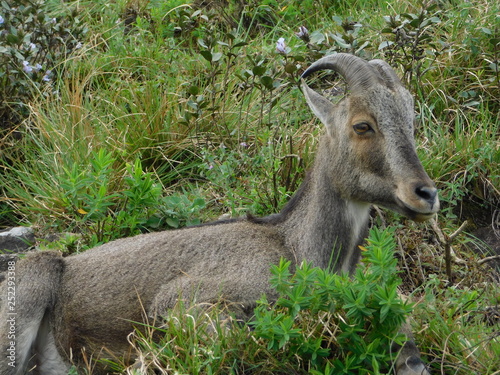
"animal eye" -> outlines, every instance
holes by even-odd
[[[360,135],[365,134],[371,131],[373,131],[372,127],[367,123],[365,122],[361,122],[363,123],[360,123],[353,125],[353,128],[356,133]]]

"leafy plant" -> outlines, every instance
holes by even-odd
[[[64,233],[54,240],[52,238],[40,240],[40,247],[43,249],[54,249],[54,250],[69,254],[76,253],[82,251],[84,246],[81,236],[77,234],[69,233]]]
[[[13,1],[0,1],[0,128],[13,129],[29,113],[27,105],[35,92],[44,90],[51,82],[57,74],[58,64],[64,60],[75,50],[81,48],[86,29],[80,23],[77,10],[70,12],[65,9],[65,13],[56,16],[49,13],[46,8],[44,0],[15,0]]]
[[[385,40],[379,45],[378,49],[383,51],[386,58],[389,62],[401,64],[403,68],[408,82],[412,82],[416,84],[421,81],[422,74],[428,66],[423,64],[429,64],[429,60],[423,58],[426,57],[435,60],[445,47],[445,43],[436,35],[437,26],[442,22],[441,17],[441,10],[439,10],[437,4],[433,4],[426,6],[424,4],[418,13],[404,13],[399,15],[383,17],[388,25],[381,31],[392,36],[392,40]]]
[[[200,212],[206,205],[205,200],[200,196],[192,198],[185,194],[176,194],[163,198],[162,204],[159,208],[161,215],[161,221],[165,221],[168,227],[173,228],[179,228],[185,226],[197,225],[201,223],[200,218]]]
[[[193,199],[184,194],[179,194],[163,197],[162,189],[151,172],[144,172],[140,159],[136,159],[134,164],[126,164],[125,173],[121,179],[117,180],[113,166],[117,160],[109,153],[101,150],[93,154],[88,167],[74,163],[70,169],[64,169],[59,182],[62,194],[61,200],[55,199],[53,203],[59,206],[56,210],[65,212],[60,218],[72,222],[71,227],[87,236],[86,244],[91,247],[121,237],[134,235],[144,231],[168,227],[172,228],[200,224],[199,213],[205,206],[205,200],[199,196]]]
[[[60,181],[61,188],[64,193],[61,204],[65,214],[70,216],[79,230],[86,227],[85,233],[90,232],[89,246],[93,246],[120,237],[136,234],[157,223],[154,214],[158,212],[157,204],[163,191],[154,180],[151,173],[145,173],[138,158],[133,165],[129,164],[125,167],[127,174],[123,177],[124,188],[121,192],[114,185],[120,182],[113,180],[115,176],[112,167],[116,160],[110,153],[101,150],[94,154],[90,161],[91,165],[86,168],[74,163],[71,169],[65,169]]]
[[[392,356],[390,349],[394,341],[400,342],[404,339],[398,333],[399,328],[411,310],[411,305],[401,300],[396,290],[401,281],[397,276],[396,261],[393,257],[395,245],[392,231],[388,230],[382,231],[374,228],[370,231],[369,244],[363,255],[363,262],[357,269],[352,280],[347,274],[338,275],[326,270],[311,267],[307,262],[303,264],[291,275],[289,261],[282,260],[279,265],[271,267],[271,284],[280,295],[276,303],[271,305],[264,296],[255,311],[256,317],[252,323],[256,336],[265,340],[268,348],[281,355],[292,356],[297,355],[314,370],[315,374],[330,374],[357,371],[361,374],[378,373],[390,367],[389,363]]]

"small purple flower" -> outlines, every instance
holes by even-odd
[[[50,77],[52,72],[50,71],[52,70],[47,70],[45,75],[42,77],[42,81],[47,82],[51,81],[51,77]]]
[[[213,169],[213,165],[211,163],[208,167],[209,170]]]
[[[0,25],[4,23],[4,19],[0,14]]]
[[[79,49],[82,48],[82,43],[80,42],[78,42],[75,47],[75,49]]]
[[[299,29],[299,30],[296,34],[297,38],[298,37],[307,43],[308,42],[310,41],[309,33],[308,29],[304,26],[300,26]]]
[[[32,51],[36,49],[36,44],[32,43],[31,44],[30,42],[29,47]]]
[[[279,38],[277,43],[276,46],[276,50],[278,53],[285,54],[287,53],[287,49],[284,38]]]
[[[24,72],[29,73],[31,73],[33,71],[33,67],[29,65],[29,62],[27,61],[23,61],[23,68]]]
[[[248,146],[246,142],[241,142],[240,145],[241,146],[245,148],[249,147]]]
[[[42,67],[38,62],[33,68],[36,72],[40,71],[42,68]]]

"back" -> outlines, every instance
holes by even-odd
[[[273,295],[268,283],[270,266],[279,262],[281,255],[293,260],[291,252],[287,254],[283,252],[283,240],[276,227],[257,224],[244,220],[218,225],[208,225],[163,232],[146,234],[115,241],[64,259],[65,269],[61,283],[60,295],[56,306],[57,316],[63,317],[55,336],[64,343],[63,347],[70,347],[77,350],[83,346],[99,348],[103,346],[127,348],[125,337],[132,331],[131,321],[144,323],[144,312],[151,318],[165,314],[168,309],[173,307],[180,296],[206,302],[215,301],[221,298],[235,303],[241,307],[236,312],[240,318],[246,318],[253,313],[255,302],[264,292]],[[85,337],[92,337],[90,342]]]

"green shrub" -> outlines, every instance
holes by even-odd
[[[110,154],[100,149],[90,160],[90,165],[86,166],[74,163],[70,169],[64,169],[59,181],[61,194],[54,199],[55,211],[62,213],[58,220],[69,219],[69,226],[74,225],[77,230],[91,236],[88,242],[91,247],[114,239],[139,233],[157,222],[154,215],[158,212],[157,204],[162,193],[161,188],[155,181],[151,173],[144,173],[140,160],[136,159],[135,164],[126,164],[126,173],[121,181],[115,180],[116,175],[113,170],[113,165],[117,160]]]
[[[58,65],[73,51],[81,47],[81,43],[86,30],[81,25],[76,11],[64,13],[62,12],[56,16],[51,15],[46,9],[44,0],[13,0],[0,2],[0,129],[4,128],[10,129],[19,124],[20,120],[25,118],[29,113],[27,105],[36,92],[43,92],[57,74]]]
[[[54,231],[70,231],[82,234],[84,247],[90,247],[119,238],[133,235],[150,230],[156,230],[171,227],[177,228],[186,225],[199,223],[198,218],[199,212],[205,205],[204,200],[200,198],[191,199],[183,195],[163,196],[163,190],[154,173],[144,171],[141,161],[137,158],[133,163],[126,163],[124,169],[118,168],[121,164],[113,154],[102,149],[90,154],[88,163],[74,162],[63,165],[57,170],[37,171],[44,175],[26,182],[23,186],[11,186],[23,201],[26,211],[22,213],[32,220],[39,215],[38,223],[44,223]],[[31,171],[17,171],[23,176]]]
[[[370,231],[369,244],[363,255],[363,260],[351,279],[347,274],[338,275],[326,270],[311,267],[308,263],[302,264],[292,276],[290,272],[290,262],[282,260],[279,265],[272,267],[271,284],[281,296],[275,304],[270,304],[264,296],[259,302],[254,323],[256,337],[266,340],[268,349],[274,351],[279,356],[285,356],[290,359],[297,355],[303,361],[303,365],[312,369],[314,374],[334,374],[343,373],[376,374],[388,369],[393,358],[390,349],[394,341],[400,342],[404,339],[397,331],[412,309],[411,305],[401,300],[396,290],[401,282],[396,270],[396,261],[393,256],[395,245],[392,231],[388,230],[382,231],[375,228]]]
[[[186,193],[182,194],[176,194],[166,197],[164,197],[161,205],[158,209],[161,214],[160,218],[160,222],[165,222],[166,226],[175,229],[186,226],[197,225],[201,223],[200,217],[200,212],[206,205],[205,201],[202,197],[196,196],[193,197]]]

